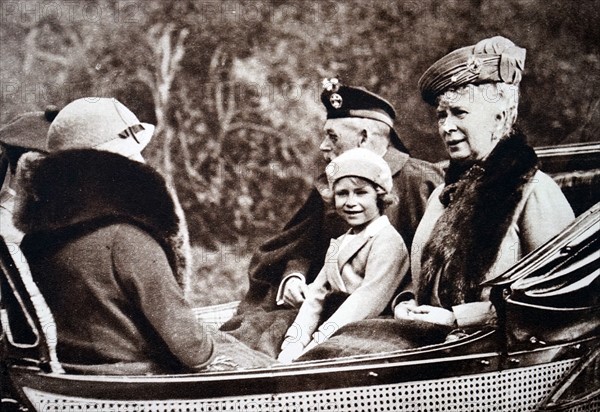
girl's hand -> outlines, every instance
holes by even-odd
[[[418,311],[418,307],[415,300],[411,299],[412,300],[404,301],[400,302],[394,309],[394,315],[395,319],[401,319],[405,320],[410,319],[414,319],[412,315],[415,311]]]
[[[420,320],[431,323],[440,325],[453,326],[457,325],[455,316],[453,312],[444,308],[426,305],[419,305],[415,310],[411,311],[410,315],[410,319]]]
[[[284,364],[288,364],[292,362],[302,354],[304,350],[304,345],[298,341],[294,341],[286,339],[283,343],[281,347],[281,351],[278,356],[277,360]]]

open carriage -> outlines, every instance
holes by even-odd
[[[14,399],[3,394],[3,408],[18,407],[35,411],[338,411],[600,411],[600,205],[598,201],[600,144],[539,149],[538,153],[544,169],[558,181],[579,216],[569,227],[493,281],[493,297],[500,319],[498,328],[479,331],[452,341],[415,349],[273,366],[268,368],[175,375],[135,376],[95,376],[64,373],[54,350],[56,339],[51,316],[34,284],[20,274],[3,241],[0,246],[2,276],[3,390],[10,390]],[[198,317],[216,328],[236,311],[236,302],[197,310]]]

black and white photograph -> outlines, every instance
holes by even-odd
[[[559,412],[600,412],[600,0],[0,0],[0,410],[10,412]]]

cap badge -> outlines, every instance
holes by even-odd
[[[333,93],[330,97],[329,100],[333,108],[338,109],[342,107],[343,101],[342,97],[337,93]]]

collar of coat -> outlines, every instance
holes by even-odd
[[[384,228],[391,225],[387,216],[383,215],[370,222],[366,227],[339,250],[339,254],[337,260],[338,267],[340,268],[358,252],[367,242]],[[352,230],[349,230],[344,236],[350,234]],[[341,238],[340,240],[335,242],[341,242]]]
[[[417,299],[421,304],[430,302],[436,278],[440,278],[437,293],[443,306],[447,308],[462,303],[478,301],[482,291],[480,284],[496,260],[501,244],[511,224],[515,210],[522,197],[525,186],[537,170],[537,157],[533,149],[526,144],[524,136],[519,132],[513,132],[509,137],[501,141],[485,160],[471,165],[466,171],[452,164],[446,172],[446,186],[439,197],[446,210],[438,220],[423,250],[421,275],[417,288]]]
[[[27,154],[21,159],[17,173],[18,191],[14,213],[15,226],[28,235],[49,235],[57,237],[61,234],[76,232],[119,222],[134,224],[149,233],[164,249],[180,285],[187,290],[190,274],[190,255],[187,229],[182,211],[162,176],[149,166],[109,152],[84,149],[64,151],[49,155]]]
[[[353,236],[347,243],[342,246],[344,237],[350,235],[351,229],[342,236],[336,239],[332,239],[328,251],[328,258],[336,258],[326,260],[325,265],[331,265],[328,267],[329,273],[329,281],[335,284],[339,290],[346,293],[347,291],[344,281],[341,275],[342,267],[360,251],[367,243],[370,239],[374,237],[382,230],[387,227],[392,227],[386,215],[382,215],[371,222],[359,233]]]

